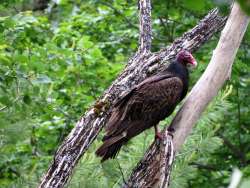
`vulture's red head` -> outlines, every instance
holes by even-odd
[[[177,55],[177,62],[181,63],[186,66],[188,67],[192,67],[193,68],[197,66],[197,63],[195,59],[192,55],[191,53],[186,50],[181,50]]]

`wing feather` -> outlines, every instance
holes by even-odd
[[[105,130],[106,128],[107,135],[109,135],[113,133],[116,129],[118,129],[121,123],[124,119],[125,118],[128,111],[128,107],[129,108],[131,107],[127,104],[129,103],[131,97],[136,95],[136,91],[137,91],[145,85],[151,84],[164,79],[169,78],[173,75],[169,73],[169,74],[160,75],[152,76],[146,79],[142,82],[134,87],[128,92],[127,92],[119,99],[115,102],[113,110],[111,114],[111,116],[107,124]],[[139,109],[140,107],[140,98],[138,98],[138,105],[133,105],[138,107],[135,109]],[[106,137],[105,135],[104,140]]]
[[[152,76],[136,86],[131,91],[127,93],[116,103],[114,108],[110,119],[107,124],[106,133],[105,139],[122,134],[125,132],[129,137],[133,137],[151,126],[154,122],[158,122],[163,119],[171,113],[180,100],[183,89],[183,84],[180,78],[172,76],[171,73],[167,75],[157,76]]]

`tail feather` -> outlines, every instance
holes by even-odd
[[[96,155],[102,157],[101,163],[108,159],[111,158],[115,158],[123,144],[126,142],[126,137],[125,139],[124,135],[120,135],[115,137],[114,137],[104,141],[104,142],[100,148],[96,151]]]

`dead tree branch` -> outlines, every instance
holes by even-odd
[[[232,10],[225,27],[222,32],[219,42],[214,52],[211,60],[206,70],[189,94],[181,108],[173,120],[168,130],[173,134],[173,140],[174,152],[177,152],[183,144],[189,134],[190,134],[193,127],[210,101],[216,96],[219,90],[230,76],[233,62],[238,49],[250,19],[241,10],[237,3],[235,3]],[[124,187],[150,187],[150,184],[144,184],[148,182],[154,181],[153,177],[147,177],[147,171],[151,171],[147,168],[151,168],[147,161],[151,161],[152,164],[156,159],[153,157],[159,152],[152,148],[157,147],[158,143],[153,143],[146,153],[144,157],[133,171],[126,184]],[[165,170],[165,177],[169,177],[169,170]],[[162,186],[159,181],[156,185],[161,188],[167,186]],[[163,131],[164,135],[168,132],[166,127]],[[171,169],[171,162],[169,166],[162,168]],[[158,165],[158,170],[163,169]],[[168,154],[164,157],[168,158]],[[136,177],[143,177],[141,178],[134,178]],[[146,157],[150,155],[150,158]]]
[[[163,67],[167,66],[166,60],[167,61],[175,57],[176,54],[180,49],[185,48],[188,50],[193,51],[199,47],[211,37],[215,33],[221,30],[225,22],[225,18],[220,17],[217,10],[211,11],[195,28],[184,34],[181,38],[177,39],[174,43],[165,49],[157,53],[144,53],[149,51],[151,44],[150,8],[151,9],[150,1],[140,0],[140,24],[141,22],[140,31],[141,35],[140,40],[140,45],[138,51],[130,60],[124,70],[100,98],[79,120],[74,128],[58,149],[54,156],[54,158],[47,172],[42,179],[39,188],[55,188],[64,187],[71,174],[73,169],[81,157],[86,151],[102,129],[109,117],[112,107],[114,101],[121,96],[126,91],[130,89],[133,85],[137,84],[152,74],[161,71]]]
[[[152,36],[151,19],[151,4],[150,0],[140,0],[139,3],[139,14],[140,28],[139,45],[139,49],[138,49],[140,53],[150,52],[152,40]]]

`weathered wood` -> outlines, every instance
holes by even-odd
[[[208,14],[197,26],[185,34],[168,47],[157,53],[150,53],[150,51],[142,51],[145,53],[140,53],[140,49],[131,59],[125,69],[105,92],[101,98],[81,117],[74,128],[58,149],[54,156],[54,158],[47,172],[43,177],[39,186],[41,188],[47,188],[51,187],[55,188],[62,187],[66,184],[73,169],[82,155],[86,152],[90,145],[95,139],[105,124],[110,114],[113,102],[123,94],[123,92],[129,90],[133,85],[137,84],[152,74],[160,71],[167,65],[166,61],[168,61],[175,57],[176,53],[181,49],[184,48],[188,50],[193,51],[200,47],[205,42],[215,33],[221,30],[225,22],[225,18],[218,16],[218,10],[215,9]],[[143,39],[146,36],[140,36],[140,39],[143,40],[151,38],[151,31],[145,33],[147,34],[139,33],[147,36]],[[140,11],[140,14],[146,13],[150,16],[150,13],[146,11]],[[149,28],[146,26],[140,25],[140,31],[144,30],[141,28]],[[147,1],[145,5],[149,6],[151,1]],[[148,22],[145,20],[139,22],[142,24]],[[146,43],[139,44],[144,48]],[[140,4],[143,4],[144,0],[140,0]],[[144,19],[144,16],[140,15],[140,19]],[[145,7],[146,10],[150,10],[150,7]],[[150,46],[151,42],[145,46]]]
[[[139,45],[138,52],[142,54],[145,53],[150,52],[152,40],[151,15],[151,4],[150,0],[141,0],[137,3],[139,3],[139,7],[138,7],[140,12],[139,16],[140,16],[139,20],[140,24],[140,30]]]
[[[158,140],[157,139],[158,144],[153,144],[151,145],[141,161],[138,164],[134,170],[133,169],[132,175],[127,183],[123,185],[123,188],[138,188],[161,187],[165,187],[168,185],[171,167],[173,162],[174,156],[174,151],[172,139],[172,135],[168,135],[168,131],[164,131],[163,137],[162,141]]]
[[[163,131],[163,134],[168,133],[168,129],[173,135],[174,154],[178,151],[185,141],[185,140],[190,133],[193,127],[210,101],[216,96],[219,90],[230,76],[233,62],[238,49],[250,19],[241,10],[237,3],[235,3],[232,10],[225,27],[222,32],[219,42],[214,52],[211,60],[206,70],[189,94],[181,108],[173,120],[169,128],[166,127]],[[167,182],[163,185],[154,181],[155,177],[149,174],[153,169],[158,168],[158,170],[165,170],[165,175],[164,179],[169,180],[170,171],[172,163],[167,163],[170,165],[163,168],[159,165],[157,167],[150,165],[158,162],[157,156],[159,151],[155,150],[156,147],[162,148],[158,143],[154,142],[147,151],[142,159],[135,168],[129,178],[126,185],[122,186],[125,188],[130,187],[152,187],[151,182],[153,182],[158,185],[153,187],[167,187],[169,182]],[[168,159],[170,153],[172,157],[172,152],[168,152],[165,157]],[[170,143],[172,141],[172,137],[168,137]],[[148,163],[149,160],[151,164]]]

